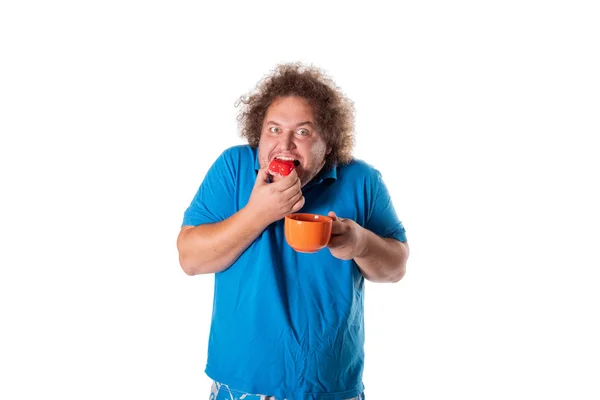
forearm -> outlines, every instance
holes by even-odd
[[[261,220],[248,208],[244,208],[225,220],[217,223],[200,225],[181,230],[177,242],[180,264],[186,274],[193,275],[220,272],[230,267],[237,259],[263,231],[269,224]]]
[[[391,238],[382,238],[368,230],[365,230],[363,239],[362,250],[359,256],[355,257],[354,259],[365,278],[374,282],[397,282],[402,279],[406,271],[406,264],[409,252],[408,246],[406,242],[400,242]]]

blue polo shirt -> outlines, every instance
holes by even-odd
[[[211,378],[241,392],[269,395],[292,400],[299,399],[340,400],[355,397],[363,391],[364,329],[363,311],[364,279],[355,262],[336,259],[326,247],[314,254],[297,253],[286,243],[284,236],[284,221],[280,220],[268,226],[228,269],[215,274],[213,312],[209,338],[208,357],[205,373]],[[406,241],[404,228],[398,218],[380,173],[365,162],[354,160],[350,164],[324,170],[303,188],[306,205],[299,211],[326,215],[333,210],[339,217],[352,219],[362,226],[381,236]],[[247,204],[260,168],[256,149],[243,144],[226,149],[210,168],[191,203],[185,212],[182,225],[193,226],[221,221],[233,215]]]

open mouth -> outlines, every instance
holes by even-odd
[[[290,174],[292,170],[300,165],[300,162],[294,158],[282,156],[278,156],[273,159],[269,165],[269,172],[273,175],[277,175],[285,177]]]

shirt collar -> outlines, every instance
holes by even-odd
[[[311,188],[327,180],[337,180],[337,166],[329,167],[324,168],[309,182],[301,190],[306,191]]]

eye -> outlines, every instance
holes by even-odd
[[[302,136],[306,136],[310,134],[310,131],[306,129],[302,128],[297,131],[298,134]]]
[[[280,128],[278,127],[272,126],[274,127],[270,127],[269,130],[272,133],[278,133],[280,132]]]

